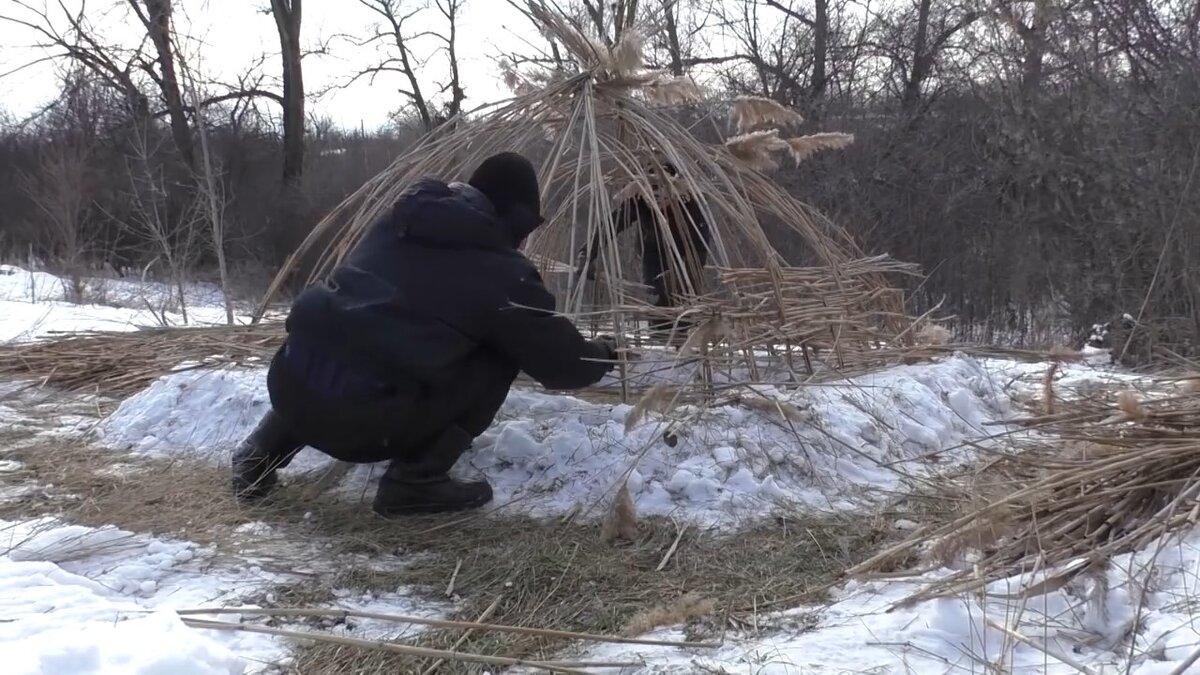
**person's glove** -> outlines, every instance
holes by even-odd
[[[594,339],[595,343],[605,350],[606,354],[606,360],[616,360],[618,355],[617,352],[617,341],[611,336],[605,335],[601,335]]]

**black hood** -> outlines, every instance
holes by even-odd
[[[447,183],[432,179],[425,179],[413,184],[394,205],[389,222],[401,237],[437,246],[494,249],[514,248],[528,233],[521,224],[500,217],[491,201],[480,191],[465,183]]]

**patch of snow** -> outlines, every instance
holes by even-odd
[[[0,342],[40,339],[56,334],[98,330],[109,331],[127,331],[163,325],[163,318],[171,325],[184,325],[183,316],[175,299],[178,293],[166,284],[120,279],[91,278],[82,280],[86,288],[83,304],[68,302],[69,281],[46,272],[32,272],[9,265],[0,266]],[[184,288],[189,324],[208,325],[223,324],[225,320],[223,296],[219,288],[211,284],[192,284]],[[240,323],[248,323],[249,317],[235,316]]]
[[[172,610],[233,602],[279,578],[213,565],[209,552],[187,542],[166,541],[109,527],[96,529],[64,524],[46,518],[27,522],[0,522],[0,653],[5,673],[171,673],[192,674],[241,673],[255,662],[269,662],[286,656],[286,647],[268,636],[233,632],[202,632],[186,627]]]
[[[280,584],[304,583],[301,574],[314,574],[297,568],[274,574],[249,552],[235,560],[190,542],[160,539],[111,527],[94,528],[65,524],[51,517],[21,522],[0,521],[0,658],[6,674],[75,673],[116,673],[202,675],[251,672],[286,662],[294,645],[271,636],[239,631],[211,631],[186,627],[177,610],[214,607],[255,608],[254,598],[272,599],[271,589]],[[415,596],[405,587],[392,592],[362,595],[343,590],[329,607],[377,613],[432,618],[444,617],[453,610],[452,604]],[[352,619],[342,622],[295,619],[282,622],[292,630],[310,630],[375,640],[392,640],[413,635],[425,628],[377,619]],[[238,613],[195,616],[230,623],[262,621],[261,617]],[[273,533],[264,523],[252,522],[238,532],[264,537]],[[292,556],[313,559],[312,553],[296,552]]]

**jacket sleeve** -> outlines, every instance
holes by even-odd
[[[491,326],[489,346],[513,361],[528,375],[549,389],[580,389],[596,383],[612,369],[614,356],[603,343],[585,338],[569,319],[554,313],[554,299],[536,272],[530,271],[508,290],[508,305],[497,310]]]

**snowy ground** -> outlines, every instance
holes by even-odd
[[[190,284],[184,288],[184,305],[180,304],[177,290],[165,284],[122,279],[88,278],[83,280],[84,291],[81,303],[68,302],[70,282],[46,272],[33,272],[10,265],[0,265],[0,342],[43,337],[56,333],[86,330],[133,330],[140,327],[184,324],[184,310],[190,325],[223,324],[226,319],[221,289],[211,284]],[[244,322],[246,317],[237,315],[236,320]]]
[[[668,419],[653,412],[627,432],[630,407],[524,390],[512,392],[496,425],[478,441],[466,463],[493,482],[502,513],[600,516],[614,488],[626,475],[637,512],[728,529],[781,508],[855,511],[902,494],[973,458],[1002,427],[990,424],[1017,415],[1013,397],[1037,398],[1046,366],[955,356],[933,363],[900,367],[844,382],[797,388],[759,387],[745,395],[782,406],[731,404],[711,409],[674,411]],[[1071,586],[1018,603],[999,597],[1031,583],[1025,578],[994,584],[987,598],[953,598],[885,611],[917,588],[915,580],[847,584],[835,589],[829,603],[756,616],[753,630],[727,634],[722,648],[704,651],[607,645],[571,653],[589,660],[643,660],[646,666],[625,672],[835,673],[852,672],[1077,672],[1082,665],[1094,672],[1169,673],[1200,644],[1192,591],[1200,581],[1200,536],[1192,535],[1113,562],[1106,588]],[[11,673],[240,673],[287,666],[291,645],[263,635],[190,629],[173,609],[267,603],[275,589],[331,573],[354,562],[324,552],[319,538],[286,536],[275,523],[246,523],[223,548],[107,527],[91,528],[41,516],[0,522],[0,658]],[[107,446],[130,451],[129,466],[152,457],[197,457],[224,465],[230,449],[254,424],[267,405],[261,370],[184,371],[163,378],[100,420],[89,400],[55,411],[52,393],[0,387],[0,416],[12,431],[29,430],[17,443],[84,434]],[[54,326],[76,330],[155,323],[133,308],[72,306],[55,299],[53,278],[0,270],[0,310],[6,339],[45,335],[47,314]],[[411,597],[411,589],[363,597],[341,592],[331,606],[365,608],[396,614],[450,616],[455,606]],[[3,457],[15,447],[0,446],[0,504],[27,499],[54,487],[27,482],[19,463]],[[1097,366],[1065,366],[1056,385],[1061,392],[1114,378],[1132,379]],[[371,466],[347,475],[337,490],[340,499],[370,497]],[[285,474],[324,469],[329,462],[308,449]],[[367,622],[353,627],[356,636],[397,638],[396,628]],[[681,639],[681,629],[666,628],[651,637]],[[394,556],[370,564],[407,565],[414,560]],[[222,312],[196,299],[196,316]],[[1005,628],[1030,639],[1035,646],[1014,640]],[[302,627],[336,633],[349,627]],[[664,441],[668,429],[679,442]]]

